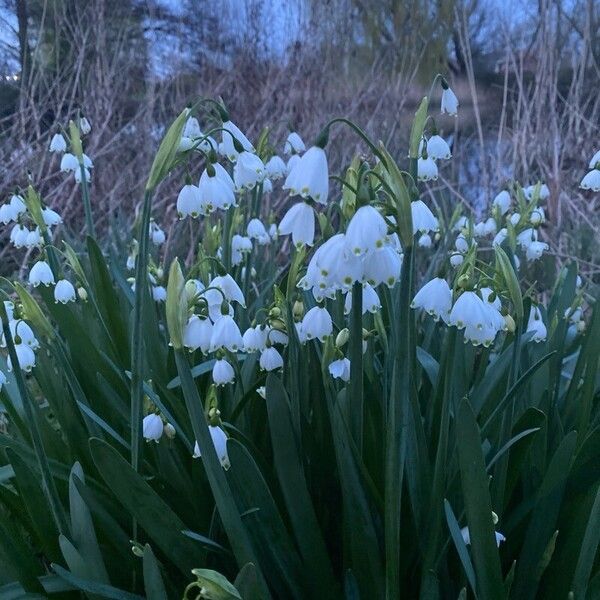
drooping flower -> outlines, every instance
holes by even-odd
[[[152,286],[152,297],[155,302],[166,302],[167,294],[166,288],[163,286]]]
[[[448,87],[445,88],[447,89],[443,89],[441,101],[441,114],[445,113],[452,116],[456,116],[459,104],[458,100],[456,96],[452,90]]]
[[[77,172],[79,169],[79,162],[76,156],[71,153],[65,153],[62,157],[60,165],[60,170],[63,172]]]
[[[244,255],[252,250],[252,242],[249,237],[238,235],[240,234],[235,234],[232,238],[231,247],[232,245],[232,265],[239,265],[243,261]]]
[[[600,162],[600,150],[593,155],[593,156],[590,160],[589,165],[588,165],[590,169],[594,169],[597,168],[597,167]]]
[[[290,195],[300,195],[304,198],[310,197],[315,201],[322,204],[326,204],[328,195],[329,181],[327,157],[323,149],[317,146],[313,146],[298,160],[287,177],[282,189],[290,190]]]
[[[541,312],[538,306],[532,305],[528,321],[527,332],[533,332],[532,340],[537,343],[546,340],[547,334],[547,329],[543,321]]]
[[[257,240],[260,245],[267,245],[270,241],[270,237],[266,230],[264,225],[261,220],[257,218],[252,218],[248,223],[246,231],[249,238]]]
[[[2,371],[0,371],[0,392],[2,388],[7,382],[7,378],[4,372]]]
[[[54,290],[54,294],[55,302],[65,304],[69,302],[74,302],[76,298],[76,292],[74,287],[71,282],[66,279],[60,279],[56,284]]]
[[[162,418],[158,414],[152,413],[143,418],[143,436],[146,440],[158,442],[163,435],[164,427]]]
[[[470,540],[470,533],[468,527],[461,528],[461,533],[463,540],[466,545],[470,545],[471,541]],[[498,548],[501,543],[505,542],[506,540],[505,536],[502,533],[495,531],[495,539]]]
[[[235,378],[235,372],[233,367],[227,360],[223,359],[216,360],[212,370],[212,374],[213,382],[218,386],[226,385],[233,382]]]
[[[19,344],[15,344],[15,350],[19,367],[26,372],[30,372],[36,363],[36,358],[32,347],[26,344],[21,343]],[[12,359],[8,355],[7,360],[7,366],[9,371],[13,370]]]
[[[43,220],[47,227],[51,227],[62,223],[62,218],[59,213],[47,207],[42,210]]]
[[[375,289],[370,284],[364,284],[362,291],[362,313],[363,315],[369,312],[373,314],[381,310],[382,305]],[[346,295],[344,305],[344,310],[345,314],[350,314],[352,307],[352,293],[349,291]]]
[[[183,331],[183,345],[192,352],[199,348],[205,355],[209,350],[213,326],[210,319],[203,319],[194,314],[189,319]]]
[[[279,352],[273,347],[266,347],[261,353],[259,361],[259,364],[262,369],[269,372],[283,368],[283,358]]]
[[[67,144],[62,134],[58,133],[53,135],[50,143],[49,150],[52,153],[61,153],[66,152]]]
[[[269,177],[274,180],[284,177],[287,173],[287,168],[286,164],[280,156],[274,154],[267,162],[265,166],[266,172]]]
[[[231,467],[227,450],[227,435],[221,427],[209,425],[209,430],[216,453],[223,468],[227,470]],[[196,440],[194,451],[193,458],[197,458],[201,456],[200,446]]]
[[[212,213],[217,209],[228,210],[231,206],[235,205],[235,184],[225,169],[217,163],[211,165],[214,169],[214,175],[209,174],[209,170],[205,169],[200,178],[198,186],[200,199],[201,213],[206,215]]]
[[[481,345],[488,346],[492,344],[499,330],[498,324],[500,323],[496,322],[494,313],[490,310],[490,303],[485,303],[479,295],[473,291],[465,291],[458,298],[451,309],[448,321],[449,324],[455,326],[459,329],[465,329],[464,334],[465,340],[470,341],[476,346]]]
[[[165,233],[155,221],[151,221],[149,229],[150,236],[152,243],[156,246],[160,246],[166,241],[166,237]]]
[[[299,202],[291,207],[284,216],[278,228],[279,234],[284,235],[291,234],[293,243],[297,247],[305,245],[312,246],[314,242],[315,228],[315,214],[313,208],[305,202]]]
[[[304,152],[306,148],[304,143],[299,134],[295,132],[291,132],[288,136],[284,145],[284,154],[300,154]]]
[[[350,378],[350,360],[345,357],[334,361],[329,364],[328,369],[330,375],[334,378],[338,378],[345,382],[348,382]]]
[[[333,325],[331,317],[327,309],[317,306],[315,306],[306,313],[302,321],[302,327],[304,335],[307,340],[318,339],[322,342],[333,333]]]
[[[418,238],[418,243],[419,247],[425,248],[429,248],[431,247],[433,243],[431,238],[429,234],[423,234]]]
[[[419,157],[417,166],[418,172],[418,179],[422,181],[433,181],[437,180],[438,176],[438,169],[434,159],[428,156],[427,158]]]
[[[224,154],[231,162],[235,162],[237,160],[239,153],[235,147],[234,138],[242,146],[244,151],[254,153],[255,151],[254,147],[248,139],[235,124],[230,121],[225,121],[222,126],[224,130],[222,134],[222,149]]]
[[[245,299],[242,290],[232,276],[228,273],[222,276],[217,276],[212,279],[208,287],[217,288],[222,291],[223,295],[228,302],[238,302],[242,307],[246,307]],[[221,296],[219,295],[219,304],[221,301]],[[205,293],[210,293],[210,289]],[[217,290],[215,294],[219,294]]]
[[[346,232],[345,240],[346,250],[357,256],[364,255],[366,252],[382,248],[386,239],[388,227],[385,220],[379,211],[370,205],[366,205],[359,208],[353,216],[348,225]]]
[[[537,260],[542,257],[543,252],[549,248],[548,244],[543,242],[537,241],[533,241],[526,246],[526,257],[528,261],[533,261]]]
[[[177,200],[177,212],[180,218],[183,218],[187,216],[194,218],[198,217],[203,212],[202,199],[199,188],[197,186],[190,184],[185,184],[179,193]]]
[[[243,346],[245,351],[251,353],[251,352],[262,351],[266,346],[266,341],[268,330],[259,326],[254,327],[250,327],[243,333]]]
[[[422,200],[417,200],[412,202],[411,203],[411,207],[413,226],[413,234],[419,233],[426,233],[432,231],[437,231],[439,228],[438,220],[427,206]]]
[[[383,283],[391,289],[400,278],[402,263],[402,257],[393,246],[387,245],[381,249],[370,253],[367,255],[362,266],[364,271],[364,280],[374,287]]]
[[[45,286],[53,285],[55,283],[54,276],[50,267],[47,262],[40,260],[34,264],[29,273],[29,283],[35,287],[41,284]]]
[[[507,213],[510,208],[511,204],[511,198],[509,192],[503,189],[501,192],[496,195],[492,203],[492,205],[498,208],[502,216]]]
[[[236,352],[243,348],[243,339],[238,326],[231,315],[222,315],[214,324],[211,336],[210,347],[210,352],[225,348],[232,352]]]
[[[595,192],[600,191],[600,169],[593,169],[586,174],[581,181],[580,186],[582,189],[591,190]]]
[[[426,283],[416,294],[411,303],[411,307],[415,309],[420,308],[424,310],[436,320],[440,318],[447,323],[449,318],[451,307],[452,309],[452,291],[445,279],[437,277]]]
[[[251,190],[266,177],[265,167],[261,159],[256,154],[245,151],[238,155],[234,168],[234,180],[237,190],[247,189]]]

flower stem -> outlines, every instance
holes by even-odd
[[[85,168],[82,161],[80,162],[81,182],[81,187],[85,218],[87,232],[90,237],[95,237],[95,230],[90,200],[89,189]]]
[[[362,284],[359,282],[354,282],[352,289],[352,301],[350,333],[350,424],[355,443],[360,452],[362,450],[363,428],[363,414],[364,410],[363,401],[363,385],[362,322]]]

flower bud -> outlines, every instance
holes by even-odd
[[[348,328],[343,328],[338,334],[336,338],[335,343],[336,347],[339,349],[343,348],[346,343],[348,342],[350,334]]]
[[[296,300],[293,305],[293,310],[292,308],[294,319],[298,320],[302,318],[304,314],[304,305],[302,301],[298,300]]]
[[[174,427],[171,423],[166,423],[164,426],[164,435],[169,439],[174,439],[176,435],[176,431]]]
[[[516,325],[514,320],[510,314],[506,314],[504,318],[506,323],[508,333],[514,333],[515,329],[516,329]]]
[[[88,297],[88,295],[87,291],[84,287],[80,286],[77,290],[78,297],[83,301],[87,301]]]

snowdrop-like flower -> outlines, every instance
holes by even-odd
[[[225,169],[217,163],[211,165],[214,169],[214,175],[210,175],[207,168],[204,170],[200,178],[198,187],[199,193],[200,209],[202,214],[209,214],[213,212],[217,209],[226,210],[235,204],[235,184]]]
[[[427,155],[432,159],[436,160],[441,159],[446,160],[451,158],[452,154],[448,143],[439,135],[435,134],[428,139],[426,147]]]
[[[228,384],[233,382],[235,377],[235,372],[233,367],[227,360],[223,359],[218,359],[215,363],[212,370],[212,375],[213,381],[216,385],[220,386]]]
[[[234,180],[237,190],[248,189],[252,189],[266,177],[265,167],[261,159],[256,154],[245,151],[238,155],[234,168]]]
[[[268,330],[259,326],[251,327],[246,330],[243,335],[243,346],[245,351],[250,353],[265,349]]]
[[[201,195],[199,187],[191,184],[187,184],[180,190],[177,200],[177,212],[180,218],[188,216],[195,218],[203,213],[202,195]]]
[[[345,237],[345,243],[347,251],[352,253],[357,256],[361,256],[369,251],[382,248],[385,242],[388,228],[385,220],[379,211],[370,205],[360,207],[353,216],[348,225]]]
[[[209,352],[213,326],[210,319],[204,319],[194,314],[189,319],[183,331],[183,345],[191,351],[194,351],[199,348],[204,355]]]
[[[85,116],[80,118],[79,123],[79,128],[80,130],[82,135],[86,135],[90,133],[91,129],[91,125],[88,119]]]
[[[362,292],[362,313],[363,315],[369,312],[374,314],[380,310],[382,306],[376,291],[370,284],[364,284]],[[350,314],[352,307],[352,293],[348,292],[345,297],[344,310],[345,314]]]
[[[290,190],[290,195],[300,195],[304,198],[310,197],[315,201],[322,204],[326,204],[327,200],[329,185],[328,166],[326,154],[322,148],[313,146],[298,160],[287,177],[282,189]]]
[[[38,226],[35,229],[28,232],[25,241],[25,246],[28,248],[32,248],[37,247],[41,245],[42,241],[41,235]]]
[[[53,274],[47,262],[40,260],[34,264],[29,273],[29,283],[35,287],[41,284],[45,286],[53,285],[55,282]]]
[[[224,154],[231,162],[235,162],[237,159],[239,154],[235,147],[234,138],[242,146],[244,151],[254,153],[255,149],[248,139],[235,124],[230,121],[225,121],[222,126],[224,130],[222,136],[222,149]]]
[[[437,231],[439,228],[438,220],[427,206],[422,200],[417,200],[412,202],[411,203],[411,207],[413,226],[413,234],[419,233],[426,233],[432,231]]]
[[[500,246],[508,236],[508,232],[506,228],[501,228],[496,235],[493,240],[493,246],[497,246],[496,245]]]
[[[580,186],[582,189],[591,190],[595,192],[600,191],[600,170],[596,169],[593,169],[586,174],[581,181]]]
[[[463,540],[466,545],[470,545],[470,533],[468,527],[461,528],[461,533]],[[495,531],[495,536],[497,547],[499,547],[501,543],[505,542],[506,540],[505,536],[502,533]]]
[[[283,368],[283,359],[280,353],[273,347],[269,347],[264,349],[261,353],[259,362],[260,368],[268,372],[276,370]]]
[[[532,305],[528,321],[527,332],[533,332],[532,340],[537,343],[546,340],[547,334],[547,329],[543,321],[541,312],[537,306]]]
[[[498,208],[501,215],[504,215],[510,209],[511,203],[511,198],[509,192],[504,190],[497,194],[492,203],[493,206]]]
[[[4,372],[0,371],[0,392],[2,388],[7,382],[7,378]]]
[[[65,153],[62,157],[60,167],[61,172],[77,172],[79,169],[79,162],[76,156],[70,153]]]
[[[441,101],[441,114],[445,113],[456,117],[459,104],[457,97],[451,89],[448,87],[445,89],[443,89]]]
[[[18,364],[21,369],[26,372],[30,372],[36,363],[36,358],[33,349],[28,345],[22,343],[20,344],[15,344],[15,348]],[[9,371],[14,370],[10,356],[7,359],[7,366]]]
[[[416,294],[411,303],[411,307],[415,309],[420,308],[424,310],[433,317],[436,321],[441,317],[447,324],[452,306],[452,292],[446,280],[438,277],[433,279],[424,285]]]
[[[291,132],[288,136],[284,145],[284,154],[300,154],[304,152],[306,148],[304,143],[299,134],[295,132]]]
[[[83,172],[83,176],[81,170],[81,169],[74,171],[74,178],[76,183],[80,184],[82,181],[82,177],[85,176],[85,180],[89,183],[91,180],[91,175],[90,171],[86,168]]]
[[[476,346],[482,344],[487,347],[493,342],[499,329],[493,314],[490,309],[490,304],[483,301],[475,291],[465,291],[459,297],[454,304],[449,315],[448,323],[460,329],[464,329],[465,340],[470,341]]]
[[[143,436],[146,440],[158,442],[163,435],[164,427],[162,419],[159,415],[153,413],[144,417],[142,425],[143,425]]]
[[[66,151],[67,145],[65,140],[61,133],[56,133],[52,138],[50,143],[49,150],[52,153],[62,153]]]
[[[273,185],[271,180],[267,178],[265,178],[262,182],[262,191],[264,195],[269,194],[273,191]]]
[[[9,326],[12,338],[15,339],[18,337],[18,341],[14,343],[26,345],[30,347],[34,350],[39,348],[39,343],[32,329],[25,321],[21,320],[13,319],[11,314],[7,313],[8,318],[9,316]],[[3,333],[0,333],[0,347],[6,347],[6,341]]]
[[[252,239],[256,239],[260,245],[267,245],[270,241],[270,237],[266,230],[264,224],[258,218],[254,218],[249,221],[247,227],[247,235]]]
[[[390,288],[394,286],[398,280],[399,282],[402,263],[402,257],[392,246],[386,246],[379,250],[369,253],[366,257],[363,264],[364,274],[364,280],[374,287],[384,283]]]
[[[418,160],[418,180],[424,181],[437,180],[438,176],[438,169],[434,159],[430,157],[425,158],[421,157]]]
[[[5,225],[12,221],[16,220],[17,216],[14,211],[10,205],[10,203],[5,203],[0,208],[0,221]]]
[[[166,236],[163,230],[153,221],[151,221],[149,229],[150,236],[153,244],[159,246],[163,244],[166,240]]]
[[[334,361],[328,365],[328,370],[330,374],[333,378],[338,378],[345,382],[348,382],[350,378],[350,360],[346,358],[342,358]]]
[[[589,169],[593,169],[597,167],[598,163],[600,163],[600,150],[594,154],[589,163]]]
[[[212,287],[217,288],[223,292],[223,295],[228,302],[238,302],[242,307],[246,307],[245,299],[242,291],[237,283],[229,273],[223,276],[217,276],[212,279],[208,287]],[[219,304],[221,301],[221,297],[219,294]],[[215,290],[216,295],[220,293]],[[215,303],[209,301],[209,304]],[[208,290],[208,293],[213,290]]]
[[[463,254],[467,252],[469,248],[469,244],[465,236],[461,233],[457,236],[457,237],[455,241],[455,247],[457,251]]]
[[[62,218],[59,213],[47,207],[42,210],[42,214],[44,222],[46,226],[51,227],[62,223]]]
[[[235,234],[232,238],[232,261],[233,265],[239,265],[243,261],[244,255],[252,250],[252,242],[249,237],[238,235],[240,234]]]
[[[490,217],[484,223],[483,228],[484,236],[495,235],[497,230],[497,226],[496,222],[494,218]]]
[[[299,163],[300,159],[301,158],[299,154],[292,154],[288,160],[286,166],[286,171],[288,175],[289,175],[295,166]]]
[[[223,315],[214,323],[210,343],[210,351],[215,351],[221,348],[225,348],[233,352],[243,349],[243,339],[238,326],[230,315]]]
[[[548,244],[538,241],[533,241],[526,246],[526,257],[528,261],[533,261],[538,260],[542,256],[543,252],[549,248]]]
[[[458,232],[468,228],[469,223],[469,219],[465,216],[460,216],[455,223],[452,228],[453,231]]]
[[[54,291],[54,298],[56,303],[60,303],[65,304],[69,302],[74,302],[76,298],[76,292],[74,286],[68,280],[64,279],[60,279],[56,284]]]
[[[317,306],[315,306],[306,313],[302,321],[302,327],[304,335],[307,340],[318,339],[322,342],[333,333],[333,325],[331,317],[327,309]]]
[[[152,286],[152,296],[154,301],[157,302],[165,302],[166,300],[167,295],[166,288],[163,286]]]
[[[274,180],[281,178],[287,174],[287,168],[286,164],[281,157],[275,155],[269,159],[265,166],[266,172],[269,177]]]
[[[530,218],[530,223],[535,226],[545,222],[545,210],[541,207],[535,207],[532,211]]]
[[[432,240],[429,234],[423,234],[418,238],[418,243],[419,247],[426,248],[430,248],[432,245]]]
[[[221,427],[208,425],[215,450],[223,468],[227,470],[230,468],[230,463],[227,450],[227,435]],[[197,441],[195,444],[193,458],[197,458],[201,456],[201,452]]]
[[[315,214],[313,208],[308,204],[304,202],[299,202],[291,207],[284,216],[278,228],[279,234],[284,235],[292,234],[292,241],[296,247],[300,247],[304,245],[312,246],[314,242],[315,226]]]
[[[27,209],[24,200],[21,196],[17,194],[12,194],[10,201],[10,206],[14,215],[15,215],[13,220],[16,220],[17,217],[25,213]]]
[[[266,388],[265,386],[261,386],[257,388],[256,387],[256,391],[261,398],[266,400]]]
[[[517,242],[519,246],[525,249],[532,243],[537,241],[538,237],[537,230],[532,228],[527,228],[517,235]]]
[[[452,267],[457,267],[463,264],[464,258],[462,254],[458,253],[455,253],[450,256],[449,260]]]

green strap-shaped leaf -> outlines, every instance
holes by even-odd
[[[57,564],[52,564],[52,568],[57,575],[75,588],[93,595],[97,597],[115,600],[146,600],[141,596],[104,584],[84,579],[75,575]]]
[[[158,563],[151,549],[150,545],[146,544],[144,548],[143,563],[144,586],[147,598],[147,600],[167,600],[168,598]]]

